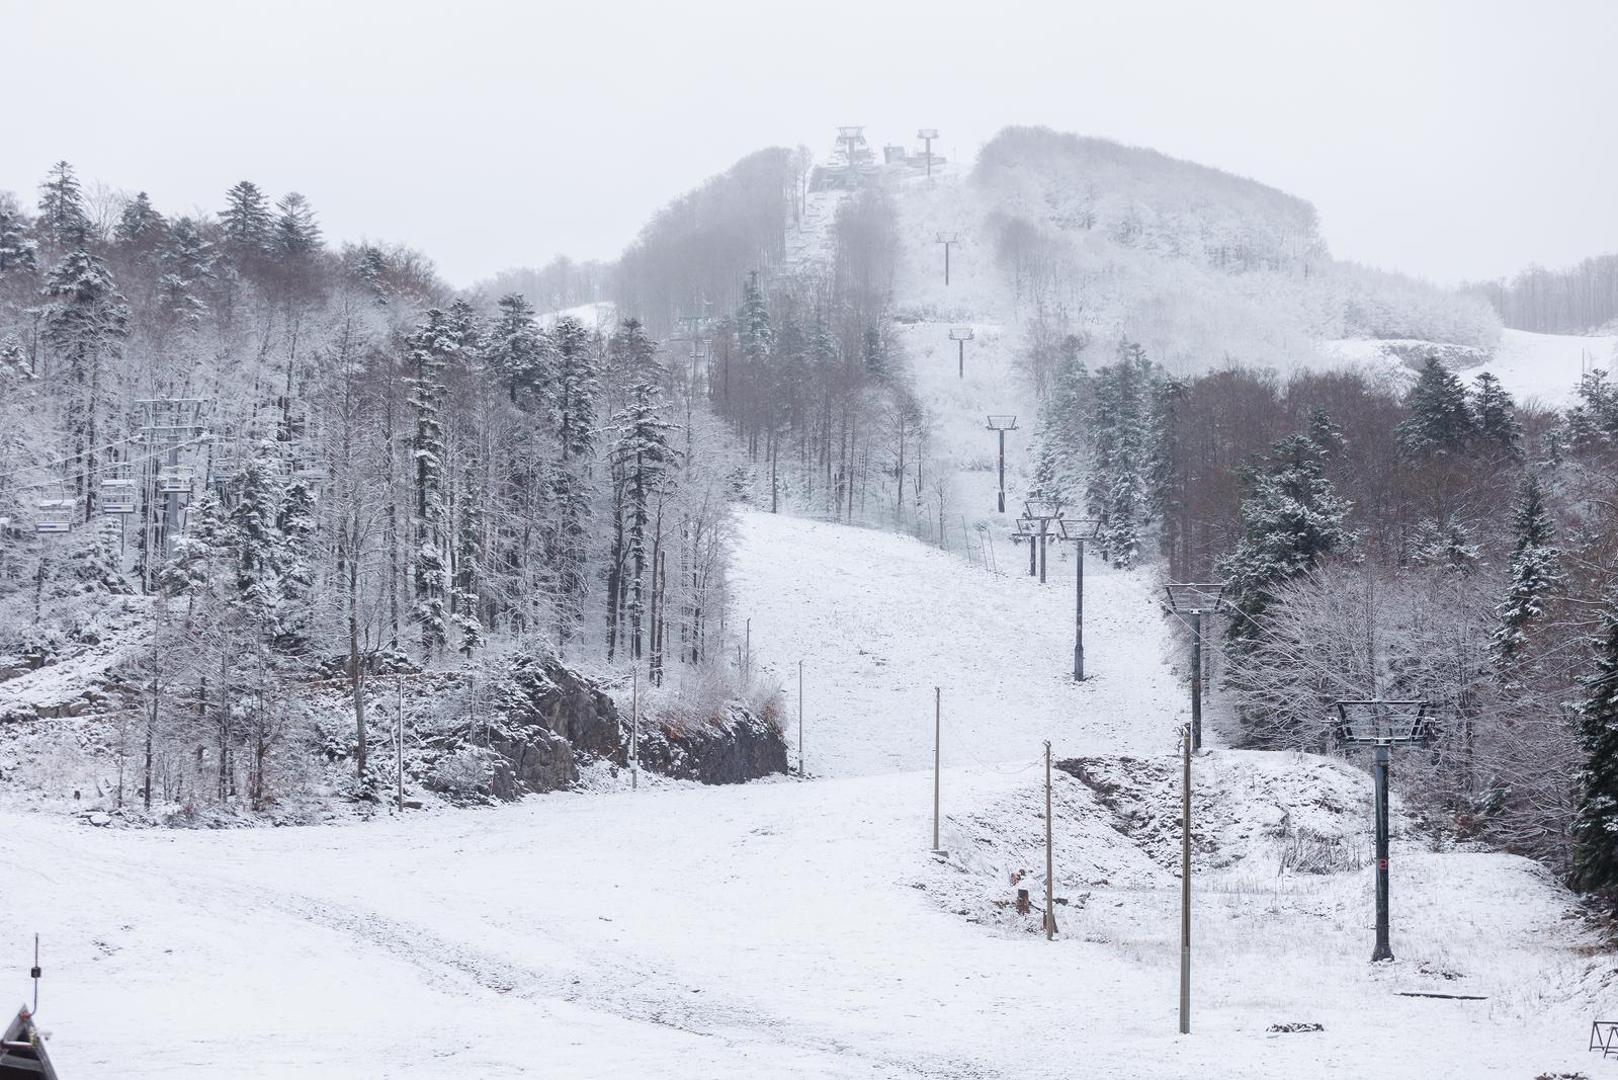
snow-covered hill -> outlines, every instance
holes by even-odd
[[[1562,409],[1576,402],[1576,389],[1584,373],[1593,368],[1618,371],[1618,336],[1542,334],[1508,328],[1502,331],[1500,341],[1492,353],[1459,370],[1464,377],[1486,370],[1495,375],[1520,404]],[[1384,369],[1403,382],[1413,381],[1414,370],[1407,356],[1398,355],[1394,347],[1405,344],[1404,352],[1412,356],[1426,350],[1429,342],[1394,343],[1362,339],[1327,342],[1322,351],[1328,360],[1378,370]]]

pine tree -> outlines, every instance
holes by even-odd
[[[524,395],[543,400],[551,388],[551,374],[548,368],[546,344],[535,319],[535,310],[521,293],[510,293],[497,302],[498,313],[488,335],[486,351],[487,361],[499,376],[506,381],[509,399],[515,403]]]
[[[442,381],[444,369],[457,352],[456,336],[444,311],[433,307],[406,341],[410,371],[408,404],[416,421],[411,445],[415,471],[415,499],[414,606],[411,614],[419,627],[424,654],[430,657],[448,642],[447,618],[448,582],[445,532],[447,525],[444,486],[445,446],[441,413],[445,387]]]
[[[1120,342],[1118,361],[1097,371],[1089,429],[1093,465],[1086,489],[1086,504],[1090,516],[1098,521],[1097,541],[1098,553],[1118,568],[1132,567],[1139,555],[1140,533],[1150,509],[1147,497],[1147,470],[1149,466],[1149,427],[1148,404],[1152,392],[1153,368],[1142,347],[1126,339]]]
[[[84,464],[80,482],[87,514],[94,509],[95,489],[81,478],[95,474],[101,430],[100,418],[106,401],[105,368],[108,361],[116,358],[129,333],[130,311],[104,262],[83,250],[71,253],[48,275],[43,292],[47,303],[42,338],[67,361],[68,393],[67,421],[74,452]]]
[[[261,236],[268,232],[266,239],[271,251],[281,260],[294,260],[305,258],[321,249],[322,234],[312,208],[305,197],[297,192],[290,192],[277,201],[273,226],[266,229],[250,224],[247,231]]]
[[[1460,453],[1476,433],[1473,414],[1468,402],[1465,385],[1434,356],[1426,359],[1415,385],[1405,400],[1411,416],[1397,426],[1396,432],[1401,448],[1411,456],[1422,457]]]
[[[737,314],[737,331],[742,357],[750,369],[757,369],[767,360],[774,342],[774,335],[767,303],[758,283],[758,273],[753,271],[744,285],[742,302]]]
[[[308,645],[314,613],[314,575],[311,550],[314,531],[315,493],[309,482],[301,477],[295,477],[285,486],[276,514],[277,543],[275,549],[276,570],[281,592],[276,640],[277,647],[288,653],[301,653]]]
[[[225,538],[232,555],[234,586],[233,605],[257,625],[266,641],[274,636],[282,593],[277,573],[279,534],[276,524],[276,502],[270,464],[266,458],[255,456],[242,467],[235,494],[236,499],[228,514],[228,530]]]
[[[1519,459],[1523,456],[1521,445],[1522,430],[1515,414],[1515,405],[1511,396],[1491,373],[1485,372],[1476,377],[1471,403],[1477,437],[1480,442],[1508,458]]]
[[[642,655],[642,635],[645,611],[644,577],[649,555],[647,532],[652,520],[651,499],[663,486],[664,476],[676,460],[677,453],[670,447],[669,434],[674,426],[661,417],[666,407],[658,387],[642,381],[630,389],[630,400],[624,411],[614,418],[614,427],[620,432],[611,454],[624,479],[625,545],[628,579],[626,587],[631,655],[638,660]]]
[[[245,254],[260,254],[266,251],[271,240],[272,218],[265,195],[254,183],[244,180],[233,186],[226,194],[227,208],[219,215],[226,242],[238,256]]]
[[[1586,696],[1579,709],[1579,740],[1583,764],[1578,780],[1578,803],[1573,829],[1573,885],[1580,890],[1610,894],[1618,890],[1618,592],[1608,598],[1595,658],[1595,671],[1587,682]]]
[[[474,469],[470,466],[464,471],[457,509],[459,516],[454,567],[454,621],[461,636],[460,651],[469,658],[486,643],[486,634],[481,615],[482,513],[481,493],[476,482]]]
[[[869,326],[864,330],[862,353],[867,376],[876,380],[884,380],[890,376],[887,345],[879,328],[875,326]]]
[[[1528,632],[1532,624],[1543,616],[1547,600],[1563,579],[1558,567],[1559,553],[1553,545],[1554,529],[1538,478],[1530,472],[1521,482],[1512,521],[1514,540],[1510,581],[1505,597],[1497,608],[1499,625],[1493,637],[1493,650],[1502,664],[1518,659],[1528,643]]]
[[[555,376],[551,411],[560,453],[559,467],[553,471],[551,497],[557,518],[552,547],[557,587],[557,628],[559,648],[564,648],[582,623],[589,580],[588,561],[592,493],[589,481],[590,459],[595,443],[595,423],[598,389],[589,333],[576,318],[563,316],[550,333],[555,357]]]
[[[1258,632],[1258,621],[1273,600],[1272,590],[1276,584],[1310,571],[1327,555],[1340,549],[1350,539],[1344,524],[1348,507],[1337,496],[1330,481],[1324,476],[1322,451],[1308,435],[1295,434],[1274,445],[1264,465],[1244,471],[1249,493],[1241,505],[1242,535],[1234,551],[1219,563],[1218,570],[1227,582],[1227,592],[1239,616],[1231,621],[1229,634],[1235,642],[1252,638]]]
[[[80,184],[72,167],[67,161],[58,161],[52,168],[45,181],[41,184],[40,213],[37,224],[41,232],[59,251],[74,251],[86,248],[89,244],[91,223],[85,205]]]
[[[7,275],[22,273],[33,274],[38,269],[37,244],[28,236],[27,223],[22,214],[8,207],[4,201],[0,201],[0,283],[4,282]]]
[[[126,203],[113,233],[118,242],[142,254],[152,251],[162,241],[168,225],[163,217],[153,206],[146,192],[141,191]]]

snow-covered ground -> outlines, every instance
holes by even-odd
[[[1564,408],[1576,402],[1576,389],[1584,372],[1592,368],[1602,368],[1611,373],[1618,369],[1618,337],[1545,334],[1505,328],[1493,355],[1479,366],[1459,371],[1465,378],[1486,370],[1495,375],[1520,404],[1533,404],[1549,408]],[[1350,364],[1374,371],[1385,370],[1404,382],[1414,381],[1414,372],[1410,365],[1389,351],[1387,342],[1359,339],[1325,342],[1321,352],[1329,362]],[[1419,347],[1421,342],[1407,343]]]
[[[1173,749],[1186,698],[1150,571],[1116,573],[1091,562],[1086,575],[1087,683],[1071,684],[1073,554],[1054,545],[1048,585],[1029,580],[993,506],[992,436],[981,427],[985,413],[1018,412],[1022,429],[1008,441],[1009,510],[1019,506],[1034,418],[1010,365],[1014,320],[962,193],[946,175],[903,185],[901,294],[906,344],[951,483],[944,517],[970,536],[985,522],[1001,574],[966,560],[953,525],[940,546],[899,535],[755,512],[742,515],[731,632],[749,620],[756,667],[781,683],[793,741],[797,663],[804,659],[806,780],[720,788],[662,785],[539,797],[514,806],[298,829],[170,832],[99,829],[47,816],[0,812],[0,953],[17,972],[36,930],[46,949],[40,1018],[64,1080],[164,1078],[619,1077],[1285,1078],[1377,1076],[1466,1080],[1600,1069],[1584,1050],[1606,969],[1568,894],[1531,863],[1506,855],[1438,850],[1399,818],[1393,860],[1394,964],[1371,966],[1370,777],[1338,761],[1216,749],[1197,759],[1193,1035],[1176,1034],[1178,775]],[[1013,907],[1018,887],[1043,896],[1043,740],[1068,767],[1054,774],[1057,941]],[[933,686],[943,693],[942,855],[931,852]],[[961,235],[946,291],[935,229]],[[973,325],[963,380],[946,330]],[[814,259],[828,216],[818,213],[799,254]],[[1270,1033],[1271,1024],[1323,1024],[1317,1033]],[[1470,995],[1484,1000],[1399,996],[1405,992]]]

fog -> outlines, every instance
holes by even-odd
[[[576,258],[613,258],[655,208],[759,146],[804,144],[824,154],[837,124],[864,123],[873,141],[909,141],[919,125],[941,129],[943,153],[963,160],[1004,124],[1031,123],[1118,139],[1250,176],[1314,201],[1335,254],[1444,281],[1508,275],[1531,261],[1555,266],[1618,247],[1618,201],[1610,196],[1618,154],[1609,113],[1617,94],[1618,7],[1600,2],[1535,5],[1465,3],[1293,4],[886,3],[728,4],[275,3],[45,4],[0,0],[9,45],[0,78],[9,113],[0,145],[0,185],[30,203],[48,164],[62,157],[113,189],[146,189],[162,210],[218,209],[229,184],[247,177],[274,193],[295,189],[311,198],[332,240],[385,239],[423,248],[456,285],[564,252]]]

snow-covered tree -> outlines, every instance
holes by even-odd
[[[415,547],[413,554],[414,604],[411,615],[418,627],[424,653],[431,657],[448,642],[448,611],[447,508],[445,502],[444,475],[446,453],[442,406],[445,390],[444,371],[458,350],[455,329],[442,309],[430,309],[407,340],[409,405],[414,421],[411,450],[414,467],[414,501],[413,512]]]
[[[1505,457],[1514,459],[1522,457],[1521,441],[1522,429],[1516,417],[1515,402],[1496,377],[1486,371],[1475,378],[1471,402],[1477,439],[1483,445]]]
[[[1089,515],[1100,523],[1097,535],[1098,554],[1118,568],[1132,567],[1139,555],[1141,534],[1150,510],[1147,473],[1150,466],[1150,406],[1154,376],[1152,364],[1139,344],[1121,340],[1117,362],[1096,372],[1088,433],[1091,449],[1091,469],[1085,495]]]
[[[1537,476],[1530,472],[1521,482],[1512,516],[1513,546],[1509,585],[1505,596],[1497,608],[1499,624],[1493,638],[1496,656],[1504,664],[1517,659],[1527,647],[1531,626],[1543,617],[1546,603],[1563,579],[1558,567],[1559,553],[1554,544],[1554,526],[1546,506],[1543,491]]]
[[[1231,620],[1230,633],[1234,640],[1248,639],[1261,631],[1261,621],[1270,604],[1275,585],[1313,569],[1326,555],[1340,549],[1349,539],[1344,523],[1347,509],[1324,474],[1322,449],[1308,436],[1296,433],[1276,444],[1264,464],[1246,470],[1248,494],[1241,504],[1242,535],[1234,551],[1218,565],[1237,616]]]
[[[74,454],[84,463],[84,472],[79,474],[86,515],[94,509],[96,488],[82,479],[95,473],[103,430],[101,419],[107,405],[107,366],[118,356],[129,331],[130,310],[104,262],[82,249],[69,254],[48,276],[43,291],[47,304],[42,337],[66,362],[68,428]]]
[[[60,251],[74,251],[89,246],[91,222],[84,201],[81,186],[71,165],[64,160],[55,163],[40,188],[38,227],[50,244]]]
[[[1579,741],[1583,756],[1583,767],[1578,779],[1578,806],[1573,828],[1573,883],[1581,890],[1612,894],[1618,891],[1618,593],[1608,597],[1596,646],[1595,669],[1587,683],[1586,695],[1578,710]]]
[[[1401,448],[1415,457],[1460,453],[1476,434],[1476,423],[1463,382],[1437,358],[1429,356],[1425,361],[1416,383],[1406,398],[1406,405],[1410,412],[1409,418],[1397,426],[1397,434]]]

